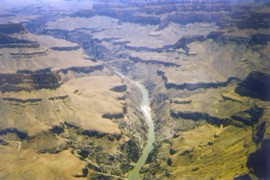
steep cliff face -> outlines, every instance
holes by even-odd
[[[0,33],[9,34],[13,34],[17,33],[26,32],[26,31],[23,25],[21,24],[2,24],[0,27]]]
[[[270,75],[259,72],[253,72],[249,74],[247,78],[238,85],[235,90],[237,93],[243,96],[248,96],[253,98],[257,98],[262,100],[266,100],[269,101],[270,99],[269,95],[270,89]]]
[[[251,154],[250,155],[247,162],[247,165],[257,177],[262,178],[269,178],[270,176],[269,170],[270,166],[270,159],[268,151],[270,147],[269,139],[265,139],[262,143],[260,148],[255,152]]]
[[[0,34],[0,47],[3,48],[25,48],[29,47],[30,48],[38,48],[40,45],[36,42],[31,41],[27,40],[23,40],[11,37],[11,36],[4,34]]]
[[[30,72],[32,71],[24,72],[18,72],[15,74],[0,74],[0,89],[2,92],[19,91],[28,91],[42,89],[55,89],[59,87],[60,85],[60,80],[61,82],[60,76],[55,73],[54,73],[49,70],[44,70],[46,71],[40,70],[42,71]]]

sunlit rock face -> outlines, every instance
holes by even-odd
[[[0,179],[64,179],[124,179],[140,157],[147,138],[147,126],[140,108],[142,96],[133,81],[138,81],[145,85],[150,95],[151,114],[155,125],[156,143],[140,173],[141,179],[244,179],[269,178],[269,157],[267,153],[269,148],[270,118],[270,61],[269,2],[248,0],[191,0],[171,1],[155,0],[140,1],[122,0],[106,1],[68,0],[51,1],[47,0],[38,2],[33,0],[25,2],[19,1],[17,3],[4,1],[0,14],[0,161],[11,163],[0,165]]]

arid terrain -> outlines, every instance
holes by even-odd
[[[140,1],[116,0],[112,1],[64,0],[52,1],[48,0],[24,2],[20,0],[16,3],[3,0],[3,4],[0,8],[0,159],[0,179],[127,179],[129,173],[135,166],[141,156],[148,139],[148,127],[141,103],[143,97],[135,82],[141,83],[148,91],[155,138],[154,147],[140,171],[140,179],[270,179],[270,5],[268,1],[238,0],[220,0],[168,1],[156,0]]]

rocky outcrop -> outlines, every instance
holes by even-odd
[[[131,46],[127,44],[126,46],[125,44],[125,48],[129,50],[136,51],[144,51],[159,52],[163,52],[163,51],[168,49],[168,48],[172,47],[171,45],[165,46],[167,47],[155,48],[151,48],[143,46]]]
[[[129,41],[118,41],[116,42],[112,42],[113,45],[124,45],[125,46],[131,42]]]
[[[31,82],[31,79],[29,75],[27,74],[19,74],[15,73],[17,74],[0,74],[0,90],[3,92],[13,91],[30,90],[32,86],[32,84],[28,83],[30,87],[26,87],[22,85],[26,83],[24,82]]]
[[[208,38],[212,39],[216,42],[224,44],[225,43],[234,43],[238,45],[245,44],[245,45],[249,43],[250,45],[251,43],[252,42],[250,38],[244,37],[235,36],[231,35],[225,35],[221,33],[220,34],[217,32],[212,33],[214,34],[210,34],[209,33]]]
[[[135,57],[129,56],[129,60],[134,61],[132,62],[138,63],[138,62],[140,63],[158,65],[162,65],[166,67],[179,67],[181,66],[175,63],[162,61],[154,60],[144,60],[138,57]]]
[[[19,130],[15,128],[9,128],[5,129],[0,129],[0,136],[2,136],[10,134],[15,134],[19,139],[24,140],[28,138],[28,134]]]
[[[239,126],[240,127],[241,125],[234,123],[229,119],[221,119],[217,117],[212,116],[206,113],[198,112],[187,112],[175,111],[171,110],[170,113],[171,117],[175,118],[176,119],[180,118],[184,119],[188,119],[196,121],[200,121],[204,120],[211,124],[218,125],[226,125],[224,126],[231,125]]]
[[[100,71],[103,70],[104,66],[102,65],[95,65],[97,66],[82,67],[72,67],[64,69],[61,69],[57,71],[58,73],[62,72],[62,73],[66,74],[69,72],[67,71],[72,71],[78,73],[89,73],[100,70]]]
[[[0,33],[9,34],[13,34],[23,32],[25,32],[25,29],[23,25],[21,24],[0,24]]]
[[[157,73],[158,75],[162,77],[162,78],[165,82],[165,87],[168,89],[179,89],[181,90],[186,89],[192,91],[202,88],[206,89],[207,88],[215,88],[224,87],[231,83],[240,81],[239,80],[239,79],[235,77],[231,77],[226,80],[225,82],[221,82],[199,83],[193,84],[185,83],[181,84],[169,83],[167,77],[163,71],[158,70]]]
[[[265,28],[269,28],[270,26],[270,13],[268,12],[251,12],[247,13],[246,10],[243,16],[239,16],[239,12],[235,13],[235,17],[234,22],[235,26],[236,26],[241,29],[254,29]]]
[[[33,81],[35,89],[55,89],[59,87],[60,87],[60,77],[56,74],[52,72],[36,72],[38,73],[33,73],[31,76],[31,80]]]
[[[125,22],[129,22],[141,24],[146,25],[148,24],[152,25],[156,25],[160,24],[160,18],[155,16],[145,16],[131,15],[133,16],[128,17],[122,20]]]
[[[80,49],[80,46],[75,46],[73,47],[51,47],[50,49],[57,51],[74,51]]]
[[[54,126],[49,130],[53,133],[54,133],[58,135],[64,132],[64,128],[61,126]]]
[[[255,71],[253,72],[251,72],[245,80],[241,81],[235,89],[235,92],[243,96],[249,96],[247,97],[257,98],[266,101],[270,101],[270,94],[269,96],[270,88],[270,74],[266,74],[261,72]]]
[[[110,89],[112,91],[122,93],[122,92],[126,92],[127,88],[127,86],[125,85],[118,85],[120,86],[116,86]]]
[[[89,137],[100,138],[107,137],[108,140],[113,141],[116,139],[117,140],[121,140],[119,139],[123,136],[120,134],[111,134],[98,131],[94,130],[84,130],[79,128],[77,131],[78,134],[80,135],[84,135]]]
[[[188,101],[182,100],[172,100],[171,103],[178,104],[189,104],[193,101],[189,100]]]
[[[167,18],[162,19],[159,29],[163,29],[168,26],[169,23],[172,22],[180,24],[185,25],[189,23],[199,23],[203,22],[210,23],[215,23],[220,24],[218,25],[224,24],[223,14],[215,12],[206,13],[204,12],[199,13],[197,12],[195,13],[189,12],[185,13],[177,13],[169,15],[168,16]]]
[[[65,126],[71,129],[78,130],[79,130],[79,126],[76,125],[72,123],[70,123],[66,121],[64,122],[64,126]]]
[[[15,38],[5,34],[0,34],[0,48],[36,48],[40,47],[40,44],[38,42],[26,40],[20,39]]]
[[[258,123],[254,126],[253,131],[253,136],[252,138],[254,142],[258,144],[261,143],[265,135],[266,128],[266,124],[267,122],[265,121],[263,121]]]
[[[42,101],[42,99],[40,98],[34,98],[26,99],[12,98],[3,98],[3,100],[12,102],[25,103],[34,103]]]
[[[255,45],[267,45],[267,44],[270,40],[270,35],[266,34],[259,34],[253,35],[250,37],[244,37],[232,35],[225,35],[225,33],[220,31],[213,31],[206,37],[209,39],[211,39],[215,41],[215,42],[222,43],[234,43],[238,45],[244,44],[245,45],[249,47],[251,47]]]
[[[120,10],[113,9],[112,7],[105,4],[94,4],[92,10],[86,10],[77,12],[71,15],[73,17],[92,17],[96,15],[113,17],[114,18],[118,19],[123,22],[139,23],[140,24],[147,25],[145,24],[158,25],[160,22],[160,18],[156,16],[149,15],[145,16],[135,15],[135,10],[130,10],[132,9],[126,10],[125,8]]]
[[[124,114],[122,113],[106,113],[102,115],[103,118],[110,119],[119,119],[124,118]]]
[[[259,107],[255,105],[255,106],[249,109],[238,113],[233,115],[234,116],[231,116],[232,119],[238,121],[239,121],[245,124],[246,125],[252,126],[256,124],[261,118],[263,116],[264,110],[264,109]]]
[[[170,111],[170,115],[174,118],[190,119],[196,121],[206,120],[209,123],[215,125],[232,125],[237,127],[241,127],[244,125],[253,127],[256,123],[257,124],[262,117],[264,113],[264,109],[255,105],[251,108],[247,110],[233,114],[231,117],[225,118],[221,118],[209,115],[210,114],[202,112],[182,111],[178,111],[172,110]],[[261,134],[257,135],[257,139],[261,139]],[[260,131],[263,129],[259,127]]]
[[[187,55],[189,51],[189,50],[188,46],[186,45],[196,41],[203,41],[207,39],[203,36],[199,35],[200,36],[196,36],[184,37],[177,41],[173,46],[174,49],[178,49],[181,48],[185,50],[186,52]]]
[[[17,73],[11,74],[0,74],[0,89],[2,92],[17,91],[21,91],[23,90],[28,91],[40,89],[55,89],[59,87],[60,87],[60,76],[55,73],[50,71],[51,70],[45,69],[47,70],[34,71],[36,72],[28,71],[17,71]]]
[[[128,44],[130,42],[123,43],[125,44],[124,47],[129,50],[136,51],[147,51],[160,53],[166,51],[170,52],[179,48],[181,48],[185,50],[185,54],[188,55],[189,55],[189,48],[186,46],[190,43],[197,41],[203,41],[207,38],[201,35],[197,35],[199,36],[187,36],[180,39],[174,44],[165,45],[161,47],[155,48],[151,48],[143,46],[132,46]],[[179,65],[175,63],[166,62],[169,64],[164,64],[166,63],[162,61],[158,61],[157,64],[160,64],[168,67],[170,66],[174,66],[179,67]],[[142,61],[144,60],[138,59],[132,59],[130,60],[137,61]],[[147,60],[150,61],[155,61],[152,63],[154,63],[158,60]],[[130,56],[131,58],[133,57],[131,56]],[[148,62],[146,61],[145,61],[146,63]],[[136,56],[135,58],[137,58]]]
[[[101,138],[107,136],[108,134],[107,133],[103,133],[95,130],[82,130],[80,131],[82,132],[78,131],[79,134],[85,135],[89,137]]]
[[[20,53],[22,52],[18,53],[15,53],[11,52],[10,55],[14,58],[31,58],[35,56],[46,56],[48,51],[46,50],[42,51],[33,52],[25,53]]]
[[[225,33],[221,31],[212,31],[212,32],[208,34],[206,38],[209,39],[213,39],[214,40],[218,38],[219,37]]]
[[[26,33],[26,31],[23,25],[21,24],[0,24],[0,48],[36,48],[40,47],[40,44],[37,42],[24,39],[19,39],[11,36],[14,34],[18,33],[22,33],[22,32]]]
[[[68,98],[68,95],[63,95],[65,96],[58,96],[47,98],[50,100],[63,100]]]

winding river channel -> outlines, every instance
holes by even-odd
[[[134,81],[125,76],[119,72],[114,70],[113,71],[123,79],[130,82],[131,83],[136,85],[140,91],[142,95],[141,109],[145,119],[147,123],[149,128],[148,130],[146,146],[144,148],[141,156],[137,163],[136,163],[134,167],[128,174],[128,180],[138,180],[140,177],[140,170],[145,163],[147,158],[149,154],[153,149],[153,144],[155,141],[154,125],[151,114],[151,110],[150,106],[149,95],[147,90],[144,85],[137,81]]]
[[[138,82],[133,82],[140,90],[143,96],[142,102],[141,105],[141,109],[142,111],[149,128],[147,137],[148,137],[146,146],[144,148],[142,154],[140,158],[136,164],[133,170],[130,171],[128,175],[128,179],[131,180],[138,180],[140,175],[140,173],[139,173],[141,168],[144,164],[149,154],[153,149],[153,144],[155,141],[154,125],[152,119],[151,115],[151,111],[148,93],[147,89],[140,83]]]

